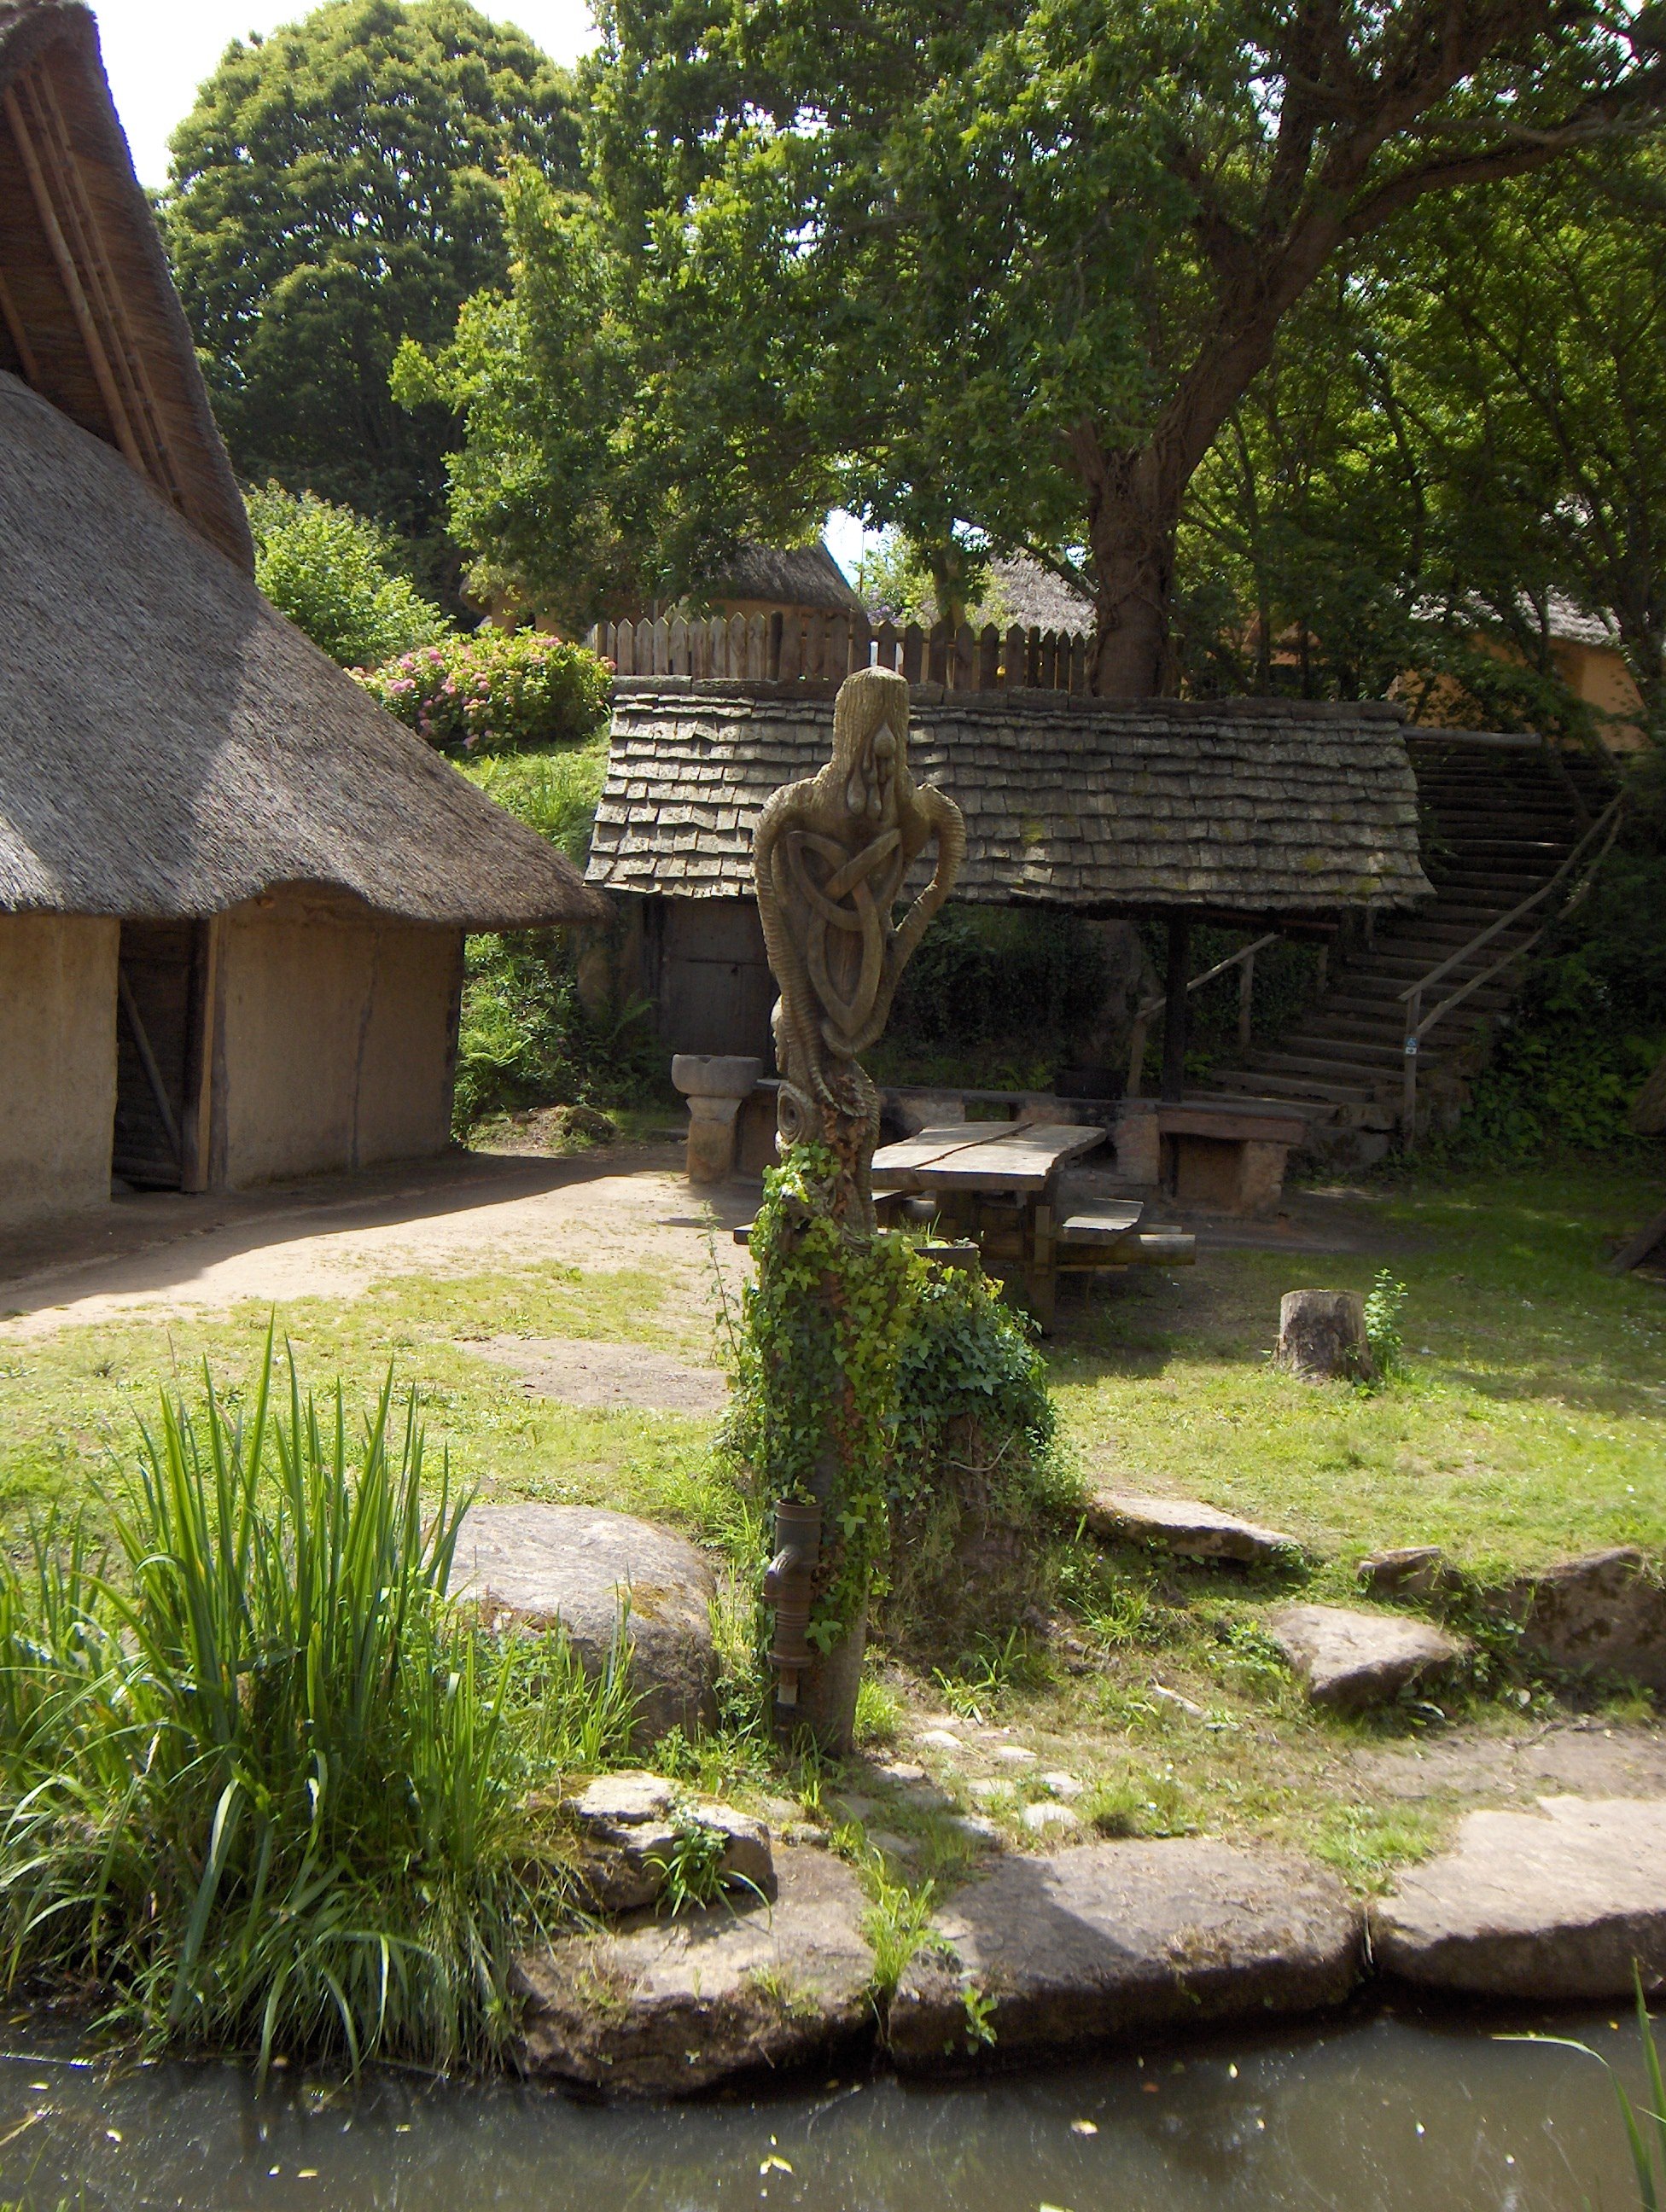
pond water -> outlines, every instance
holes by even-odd
[[[815,2084],[783,2095],[671,2107],[605,2108],[517,2086],[465,2087],[386,2075],[354,2090],[289,2072],[258,2095],[246,2070],[230,2065],[109,2066],[47,2048],[15,2024],[0,2068],[0,2196],[43,2208],[190,2208],[190,2212],[481,2212],[501,2206],[520,2212],[701,2212],[742,2206],[836,2212],[1218,2212],[1304,2207],[1306,2212],[1618,2212],[1638,2203],[1608,2077],[1594,2062],[1566,2050],[1499,2040],[1500,2024],[1377,2013],[1259,2040],[1240,2036],[962,2086],[904,2087],[887,2078]],[[1509,2023],[1585,2039],[1641,2087],[1639,2039],[1621,2012]]]

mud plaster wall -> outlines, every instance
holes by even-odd
[[[0,915],[0,1224],[9,1224],[103,1203],[109,1199],[116,1073],[116,979],[119,926],[114,920],[45,915]]]
[[[337,894],[288,887],[233,909],[224,919],[221,946],[213,1085],[216,1100],[213,1180],[221,1188],[240,1188],[271,1179],[437,1153],[448,1144],[463,939],[459,930],[392,921]]]

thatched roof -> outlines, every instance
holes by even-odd
[[[1002,611],[999,617],[1000,627],[1013,624],[1073,634],[1093,631],[1095,610],[1091,598],[1081,588],[1028,556],[997,557],[990,562],[989,574]]]
[[[120,452],[195,529],[246,570],[253,567],[246,515],[210,410],[187,325],[108,90],[93,13],[76,0],[0,0],[0,368],[21,377],[84,429]],[[167,9],[157,8],[156,36],[167,36]]]
[[[503,812],[388,714],[266,602],[249,580],[193,532],[119,456],[11,376],[0,374],[0,908],[130,916],[208,915],[283,881],[337,885],[392,916],[477,927],[516,927],[598,917],[605,906],[546,841]]]
[[[861,602],[823,541],[796,549],[776,549],[752,544],[743,544],[721,576],[705,585],[697,596],[702,602],[761,601],[784,607],[795,606],[850,613],[860,609]]]
[[[1353,905],[1401,906],[1430,892],[1420,864],[1416,791],[1395,707],[1261,700],[1116,706],[1056,691],[952,692],[924,684],[914,688],[913,773],[955,798],[967,818],[969,854],[957,896],[983,903],[1035,902],[1100,913],[1185,908],[1224,917],[1322,919]],[[710,897],[750,894],[751,830],[762,805],[778,786],[813,775],[830,756],[833,708],[830,688],[656,678],[616,684],[611,759],[593,844],[588,880],[616,890]]]

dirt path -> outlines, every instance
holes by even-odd
[[[662,1144],[608,1147],[579,1159],[509,1154],[461,1154],[417,1170],[410,1166],[228,1199],[139,1198],[119,1201],[82,1219],[0,1247],[0,1339],[26,1339],[124,1314],[222,1310],[246,1299],[282,1303],[308,1296],[353,1297],[379,1280],[411,1273],[448,1277],[550,1264],[599,1270],[652,1267],[704,1309],[709,1300],[711,1256],[736,1280],[745,1264],[728,1231],[756,1210],[757,1194],[744,1187],[721,1194],[714,1205],[694,1196],[680,1172],[680,1147]]]

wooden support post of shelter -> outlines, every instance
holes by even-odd
[[[1164,1103],[1176,1103],[1183,1098],[1189,1006],[1190,919],[1187,913],[1172,913],[1168,921],[1164,1048],[1161,1097]]]

